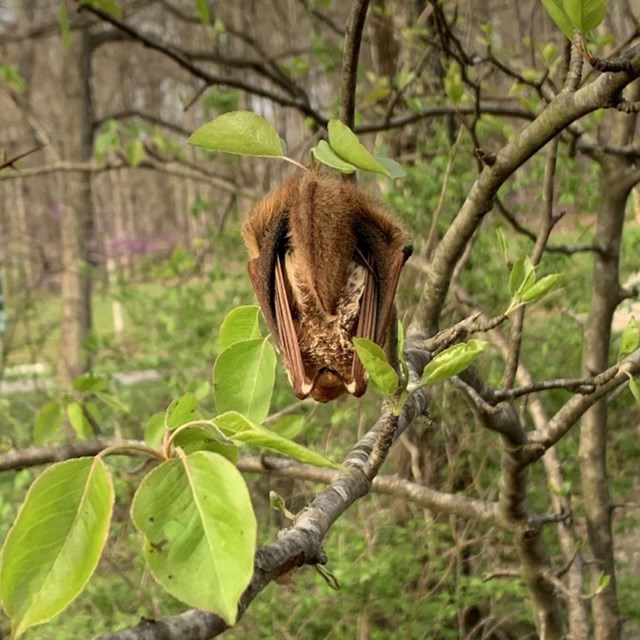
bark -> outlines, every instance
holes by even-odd
[[[91,328],[91,303],[92,281],[90,251],[93,222],[91,187],[91,175],[87,172],[71,172],[65,182],[65,201],[61,228],[63,273],[62,288],[61,353],[59,375],[61,386],[68,386],[74,378],[89,368],[90,360],[86,347],[86,340]],[[90,60],[91,50],[88,29],[83,29],[72,35],[69,50],[64,54],[63,87],[65,104],[64,117],[66,122],[61,123],[60,130],[65,136],[60,142],[63,157],[68,161],[85,162],[90,160],[92,152],[92,113],[90,91]]]
[[[616,640],[621,637],[621,622],[617,601],[612,518],[612,509],[607,470],[607,401],[603,399],[590,408],[582,418],[579,449],[580,472],[587,526],[588,543],[594,562],[592,574],[592,588],[596,590],[601,573],[610,577],[609,583],[592,601],[596,640]],[[593,296],[585,330],[583,357],[583,368],[585,373],[605,370],[608,364],[613,313],[622,299],[619,278],[620,249],[627,200],[633,186],[633,180],[626,175],[632,168],[628,159],[617,157],[602,158],[602,200],[597,218],[596,241],[602,251],[595,255],[593,269]],[[628,144],[632,142],[636,118],[618,115],[612,144]]]

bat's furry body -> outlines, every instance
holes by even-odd
[[[384,346],[393,312],[393,301],[400,271],[411,250],[407,235],[389,212],[351,183],[323,173],[315,166],[306,171],[295,174],[257,204],[243,225],[242,234],[250,256],[248,270],[266,320],[283,355],[290,381],[298,397],[303,398],[309,395],[320,401],[330,400],[347,391],[357,397],[366,391],[366,376],[354,351],[352,340],[353,336],[366,337]]]

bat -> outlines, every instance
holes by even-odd
[[[367,338],[386,348],[390,332],[390,325],[395,316],[394,298],[401,270],[412,250],[407,234],[389,211],[350,182],[329,174],[313,164],[308,170],[296,173],[272,191],[253,208],[242,227],[242,236],[249,252],[248,272],[266,322],[283,357],[289,380],[297,397],[303,399],[309,396],[320,402],[332,400],[347,392],[359,398],[366,390],[368,377],[354,349],[352,337]]]

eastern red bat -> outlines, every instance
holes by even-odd
[[[303,399],[311,395],[316,401],[327,402],[347,392],[359,398],[366,390],[368,377],[353,347],[352,337],[367,338],[386,348],[391,320],[395,318],[394,299],[401,270],[412,250],[407,234],[389,211],[350,182],[327,174],[315,165],[306,170],[296,173],[271,192],[255,206],[242,226],[242,235],[249,252],[248,272],[267,324],[283,357],[289,380],[297,397]]]

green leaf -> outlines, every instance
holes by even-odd
[[[563,4],[566,13],[574,26],[584,34],[593,29],[601,23],[604,18],[606,1],[604,0],[564,0]]]
[[[0,593],[4,609],[12,620],[15,637],[19,637],[27,628],[49,621],[67,607],[83,589],[96,567],[106,540],[114,501],[114,493],[111,476],[100,458],[81,458],[54,464],[38,477],[31,487],[4,544],[0,557]]]
[[[57,17],[61,32],[62,39],[64,51],[68,51],[70,43],[70,27],[69,18],[67,10],[66,2],[63,1],[60,5],[57,13]]]
[[[144,431],[144,440],[147,445],[151,447],[158,446],[162,441],[165,428],[165,412],[158,412],[150,417],[145,424]]]
[[[200,451],[161,464],[143,479],[134,498],[131,510],[133,522],[145,538],[144,554],[154,578],[168,592],[189,606],[213,612],[222,617],[230,626],[235,623],[239,599],[251,580],[253,572],[257,525],[248,490],[241,475],[232,463],[216,453]]]
[[[173,440],[173,444],[179,447],[187,454],[200,450],[211,451],[220,454],[235,465],[237,461],[239,451],[238,446],[230,440],[213,424],[207,425],[202,424],[189,427],[180,431]]]
[[[557,273],[545,276],[533,284],[522,293],[522,302],[529,304],[537,301],[558,285],[563,280],[563,274]]]
[[[203,24],[210,24],[210,15],[208,3],[208,0],[195,0],[196,8],[197,13],[200,20]]]
[[[82,406],[77,401],[72,401],[67,406],[67,416],[72,427],[78,436],[82,439],[88,439],[93,435],[93,431],[91,425],[86,417]]]
[[[236,111],[223,114],[197,129],[188,140],[189,144],[229,153],[268,157],[282,157],[282,152],[280,139],[276,130],[263,118],[254,113],[246,111]]]
[[[334,463],[323,456],[299,444],[285,438],[273,432],[266,428],[256,424],[244,416],[233,410],[213,418],[214,422],[226,436],[237,442],[245,443],[269,449],[288,456],[305,463],[317,466],[341,469],[340,465]]]
[[[402,165],[395,160],[391,158],[380,156],[374,156],[375,159],[386,169],[388,174],[392,179],[397,179],[406,177],[406,171]]]
[[[552,19],[570,41],[573,39],[574,25],[571,19],[565,10],[562,0],[541,0],[544,6]]]
[[[640,385],[635,378],[631,377],[629,380],[629,388],[637,404],[640,405]]]
[[[381,347],[370,340],[362,338],[353,338],[353,343],[357,354],[371,379],[385,395],[390,395],[394,393],[398,385],[398,376],[396,372],[388,362],[386,355]]]
[[[481,355],[486,351],[489,346],[487,341],[474,339],[464,343],[457,344],[443,351],[434,357],[427,365],[424,370],[421,380],[422,385],[429,384],[449,378],[456,375],[465,369]]]
[[[141,139],[137,138],[128,143],[126,149],[126,154],[127,160],[132,167],[136,167],[141,163],[145,156],[145,151],[143,143]]]
[[[173,401],[166,410],[165,419],[165,427],[170,430],[174,429],[193,420],[198,419],[199,415],[198,410],[198,402],[196,396],[192,393],[188,393]]]
[[[214,399],[218,413],[235,410],[241,412],[255,422],[261,423],[268,416],[275,379],[276,356],[273,348],[267,339],[258,339],[233,344],[218,356],[213,369]]]
[[[517,260],[512,269],[509,280],[509,288],[511,296],[521,296],[535,281],[535,268],[530,258],[527,256]]]
[[[59,401],[49,401],[42,406],[37,414],[34,427],[34,440],[35,444],[41,444],[46,442],[52,438],[60,429],[64,417],[62,405]]]
[[[379,163],[367,150],[361,143],[351,129],[338,120],[332,119],[328,124],[329,143],[334,152],[344,160],[363,170],[378,173],[389,177],[390,175],[386,168]]]
[[[640,325],[634,316],[631,316],[621,335],[619,351],[617,362],[619,363],[620,361],[640,347]]]
[[[357,169],[357,167],[338,156],[328,143],[324,140],[320,140],[317,146],[313,147],[311,151],[315,159],[321,163],[344,174],[353,174]]]
[[[242,306],[232,309],[225,317],[220,327],[219,334],[219,345],[220,351],[223,351],[235,343],[244,341],[253,340],[261,338],[259,323],[260,307],[253,305],[251,306]]]

